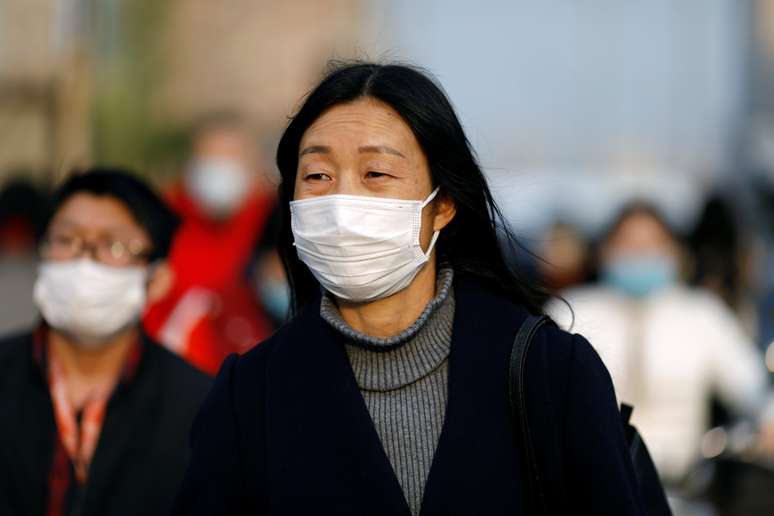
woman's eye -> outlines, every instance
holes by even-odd
[[[308,173],[310,174],[306,174],[304,178],[305,180],[318,181],[322,180],[327,181],[331,180],[331,178],[328,174],[322,173]]]
[[[366,174],[366,178],[377,178],[386,177],[389,175],[387,174],[375,171],[368,171]]]

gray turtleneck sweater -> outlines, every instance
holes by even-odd
[[[389,459],[413,515],[419,515],[425,486],[444,420],[447,402],[448,366],[455,303],[452,288],[453,272],[451,268],[441,268],[438,273],[435,296],[412,325],[397,335],[385,338],[371,337],[350,327],[342,318],[333,300],[327,295],[322,299],[321,316],[326,322],[346,337],[346,351],[357,382],[386,454]]]

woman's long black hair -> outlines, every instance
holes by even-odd
[[[495,202],[467,138],[451,104],[442,90],[428,75],[413,67],[397,64],[354,63],[338,66],[309,94],[297,114],[292,118],[279,143],[276,160],[282,178],[279,190],[283,219],[279,242],[279,249],[291,288],[294,314],[320,293],[320,286],[307,267],[297,257],[291,230],[289,201],[293,200],[300,142],[306,129],[329,108],[361,98],[372,98],[384,102],[400,114],[411,129],[424,153],[430,168],[432,183],[456,202],[456,215],[440,234],[437,244],[439,261],[449,263],[457,276],[468,276],[536,314],[541,313],[547,293],[530,283],[507,264],[501,245],[517,246],[516,241]]]

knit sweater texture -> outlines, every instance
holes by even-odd
[[[437,275],[435,296],[412,325],[396,335],[384,338],[369,336],[352,328],[343,320],[333,299],[328,295],[323,296],[320,317],[345,337],[345,349],[356,380],[381,442],[413,515],[420,513],[424,490],[445,417],[447,403],[448,365],[455,305],[452,286],[453,270],[442,266]]]

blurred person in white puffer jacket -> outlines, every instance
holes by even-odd
[[[762,357],[731,311],[709,292],[689,287],[680,281],[682,250],[678,238],[653,206],[637,202],[625,208],[608,230],[600,245],[600,284],[566,291],[563,295],[572,308],[575,318],[565,304],[554,300],[547,310],[562,327],[587,336],[603,359],[612,376],[619,402],[635,405],[632,422],[640,430],[663,478],[669,483],[678,483],[699,456],[702,437],[710,423],[710,400],[714,393],[736,417],[758,418],[767,402],[767,371]]]

